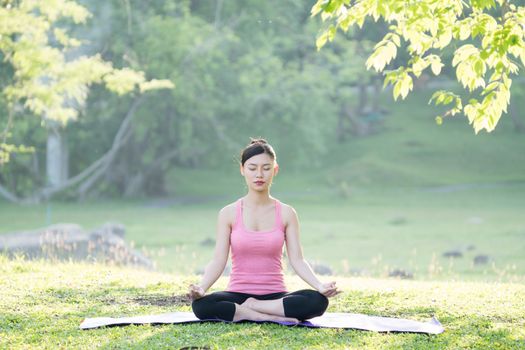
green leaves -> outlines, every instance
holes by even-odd
[[[455,53],[451,64],[456,67],[456,75],[458,80],[462,83],[463,87],[467,88],[471,91],[479,87],[485,87],[485,82],[484,77],[486,70],[485,61],[481,58],[479,49],[470,44],[462,45]]]
[[[327,41],[331,41],[330,42],[334,40],[336,34],[337,28],[336,26],[331,26],[328,28],[317,38],[316,43],[317,50],[319,50],[325,45]]]
[[[8,163],[10,158],[10,154],[15,153],[21,153],[19,154],[28,153],[32,153],[35,151],[34,147],[30,147],[23,145],[16,145],[8,144],[4,142],[0,142],[0,166],[6,163]]]
[[[370,56],[366,62],[367,69],[374,68],[377,72],[381,72],[385,67],[388,64],[396,57],[397,53],[397,47],[400,46],[400,39],[398,35],[393,33],[388,33],[381,42],[375,45],[373,54]]]
[[[519,60],[525,67],[525,8],[502,0],[473,0],[465,2],[461,0],[423,0],[415,2],[396,0],[389,1],[363,0],[354,3],[326,0],[319,0],[312,10],[312,15],[321,14],[323,20],[328,20],[338,28],[346,31],[354,24],[361,25],[368,18],[375,20],[381,19],[390,24],[389,32],[376,46],[366,63],[367,68],[380,72],[396,58],[403,38],[409,56],[407,69],[402,67],[385,74],[385,86],[391,83],[394,87],[394,98],[405,97],[412,89],[411,73],[418,77],[429,67],[434,75],[439,75],[446,64],[456,69],[456,78],[471,95],[480,91],[482,98],[481,103],[476,95],[464,108],[459,98],[442,97],[441,91],[430,99],[438,104],[447,104],[455,102],[455,106],[444,115],[453,115],[463,111],[477,134],[480,130],[493,131],[501,116],[505,112],[510,100],[510,75],[519,73],[519,68],[514,59]],[[454,52],[451,62],[443,62],[440,52],[455,41],[469,41]],[[492,13],[504,13],[504,17],[497,17]],[[326,42],[323,37],[320,43]]]
[[[25,107],[35,114],[65,124],[78,116],[78,110],[69,106],[83,106],[87,97],[88,87],[95,83],[104,83],[108,89],[122,95],[134,91],[137,86],[141,92],[159,88],[172,88],[173,84],[167,81],[157,81],[147,84],[144,73],[127,68],[116,69],[109,63],[102,60],[98,55],[66,60],[67,49],[81,45],[79,40],[71,37],[66,29],[58,26],[58,21],[70,20],[77,24],[85,22],[90,15],[87,9],[73,1],[65,0],[33,1],[24,0],[0,7],[0,50],[14,69],[13,81],[2,91],[10,102],[23,101]],[[49,42],[51,36],[63,47],[57,47]]]
[[[413,88],[413,81],[411,77],[408,73],[408,70],[402,67],[394,71],[387,72],[384,82],[384,86],[390,84],[394,86],[393,91],[393,96],[396,101],[399,96],[404,99]]]
[[[74,1],[66,0],[49,0],[43,1],[21,0],[14,2],[5,2],[0,4],[0,54],[13,69],[13,73],[2,92],[12,110],[14,106],[22,106],[34,114],[42,118],[42,125],[45,120],[57,121],[64,125],[77,118],[79,111],[85,104],[90,86],[96,83],[104,83],[109,90],[121,95],[136,91],[141,93],[153,89],[173,88],[173,84],[165,80],[147,81],[143,72],[127,68],[117,69],[97,55],[89,57],[83,56],[65,59],[69,49],[77,47],[81,44],[79,40],[72,38],[64,25],[68,21],[77,24],[84,23],[91,15],[87,9]],[[0,164],[8,161],[10,152],[25,152],[24,148],[5,143],[8,130],[3,132],[0,148]]]
[[[443,90],[439,90],[434,93],[429,101],[429,104],[433,102],[436,105],[448,105],[453,103],[453,107],[450,109],[443,115],[436,116],[436,124],[441,125],[443,121],[443,117],[449,116],[453,116],[456,114],[461,112],[463,108],[463,104],[461,98],[457,95],[451,92]]]

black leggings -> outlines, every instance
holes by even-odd
[[[219,319],[229,321],[233,321],[236,308],[235,304],[241,304],[250,297],[260,300],[270,300],[284,298],[283,303],[285,316],[304,320],[322,315],[328,307],[328,301],[327,297],[314,290],[305,289],[289,293],[282,292],[260,295],[224,291],[212,293],[201,298],[197,299],[192,302],[192,308],[195,315],[201,320],[208,319]]]

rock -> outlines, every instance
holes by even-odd
[[[459,250],[453,250],[445,252],[441,255],[443,255],[443,257],[458,258],[464,257],[463,256],[463,252]]]
[[[54,248],[66,250],[76,246],[81,242],[87,242],[89,239],[89,234],[82,229],[79,225],[73,224],[56,224],[43,229],[34,231],[18,232],[2,235],[0,237],[0,251],[5,251],[11,255],[15,253],[24,253],[25,257],[32,258],[41,257],[46,250],[48,252]]]
[[[389,224],[394,225],[403,225],[407,224],[408,221],[406,217],[401,216],[393,218],[389,222]]]
[[[389,277],[395,277],[403,279],[413,279],[413,277],[414,277],[412,272],[406,271],[402,269],[394,269],[389,272]]]
[[[102,227],[101,230],[108,233],[111,233],[122,238],[126,237],[125,236],[125,227],[123,224],[119,223],[107,222],[109,223],[105,223]]]
[[[214,240],[211,238],[206,238],[199,243],[201,246],[212,247],[215,245],[215,240]]]
[[[350,274],[354,276],[367,276],[369,275],[369,271],[365,269],[361,268],[351,268],[349,271]]]
[[[133,265],[153,269],[153,262],[139,252],[129,247],[124,240],[125,229],[122,224],[108,223],[89,233],[76,224],[61,224],[53,225],[43,229],[33,231],[13,233],[0,236],[0,251],[5,251],[11,256],[21,252],[28,258],[42,258],[62,260],[84,260],[109,263],[120,265]]]
[[[491,259],[489,259],[491,258],[487,255],[482,254],[480,255],[475,256],[473,261],[474,263],[474,265],[481,265],[488,264]]]

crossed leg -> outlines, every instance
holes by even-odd
[[[322,315],[328,306],[328,301],[327,297],[314,290],[305,289],[286,294],[278,298],[273,297],[269,298],[248,297],[241,305],[257,312],[270,315],[274,315],[280,317],[292,318],[295,320],[304,320]]]
[[[271,300],[259,300],[250,296],[245,302],[240,305],[244,306],[250,309],[261,313],[279,316],[285,316],[283,301],[284,298],[275,299]]]
[[[284,292],[261,295],[257,295],[232,292],[216,292],[196,300],[192,303],[192,307],[195,314],[199,319],[220,319],[237,322],[242,320],[291,322],[296,323],[300,320],[305,320],[316,316],[320,316],[326,309],[328,305],[328,300],[325,296],[314,290],[302,290],[289,293]]]
[[[233,322],[245,320],[262,321],[276,321],[285,322],[298,323],[299,321],[298,319],[284,316],[267,312],[262,312],[255,309],[246,305],[245,304],[246,302],[242,304],[235,304],[235,313],[233,318]],[[282,299],[280,299],[282,305]]]

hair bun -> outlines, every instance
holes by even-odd
[[[263,138],[251,138],[251,140],[250,145],[257,144],[268,144],[268,142]]]

